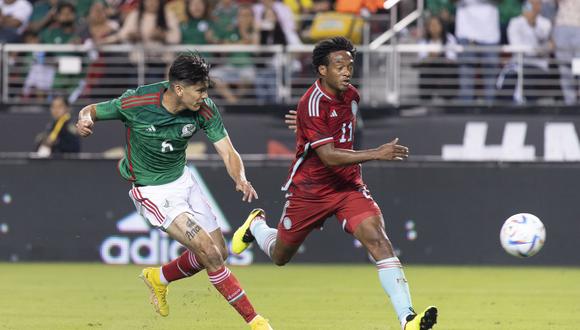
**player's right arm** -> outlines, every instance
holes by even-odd
[[[78,120],[76,126],[78,134],[82,137],[86,137],[92,134],[93,132],[94,121],[96,120],[96,104],[92,104],[84,107],[79,113]]]
[[[115,120],[113,119],[125,120],[126,115],[122,111],[122,102],[123,98],[132,96],[136,92],[133,90],[127,90],[121,97],[104,102],[89,105],[84,107],[79,113],[78,120],[76,125],[78,134],[83,137],[87,137],[93,133],[94,122],[98,120]]]

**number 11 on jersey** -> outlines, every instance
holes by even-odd
[[[352,132],[353,125],[352,121],[348,123],[348,125],[347,127],[347,123],[343,123],[342,126],[342,135],[339,141],[341,143],[347,142],[351,142],[352,140],[353,134],[353,130]],[[348,131],[348,139],[346,138],[347,134],[347,129]]]

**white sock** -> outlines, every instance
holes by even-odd
[[[255,238],[257,243],[262,251],[269,257],[271,258],[271,247],[275,245],[277,234],[277,229],[274,229],[267,226],[266,221],[262,218],[257,218],[250,224],[250,230]]]
[[[401,263],[397,257],[393,257],[377,261],[376,263],[381,284],[385,291],[388,295],[394,308],[400,323],[404,326],[408,315],[413,313],[412,304],[408,284],[403,271]]]
[[[159,271],[160,276],[159,280],[161,281],[159,282],[165,285],[168,285],[169,283],[165,277],[163,273],[162,267],[160,267],[160,273]]]

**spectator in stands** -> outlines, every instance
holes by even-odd
[[[75,124],[71,121],[70,108],[67,98],[63,96],[57,96],[51,101],[50,110],[52,119],[48,124],[46,130],[36,136],[36,152],[39,157],[48,157],[55,154],[70,153],[76,153],[80,152],[80,140],[77,134]]]
[[[80,44],[82,41],[80,37],[80,30],[77,24],[76,8],[73,4],[67,2],[63,2],[58,4],[55,20],[55,24],[48,28],[40,32],[40,42],[47,44]],[[85,82],[82,80],[84,77],[82,72],[75,73],[69,72],[64,73],[57,71],[53,83],[52,89],[57,92],[70,94]],[[55,53],[47,53],[46,59],[46,63],[60,67],[60,64],[71,63],[71,61],[82,61],[78,54],[67,52],[59,52]]]
[[[523,0],[500,0],[498,4],[499,13],[500,17],[500,44],[508,44],[507,27],[511,19],[518,16],[522,13],[522,8]]]
[[[453,0],[457,2],[456,15],[456,25],[455,30],[457,39],[459,44],[467,46],[499,46],[500,34],[499,12],[495,0]],[[493,50],[489,51],[465,52],[459,56],[460,68],[459,66],[460,99],[467,101],[472,101],[475,96],[475,91],[476,67],[482,68],[479,73],[482,78],[484,85],[484,99],[488,102],[493,101],[495,96],[495,84],[498,71],[498,65],[499,61],[498,50]]]
[[[123,42],[143,45],[147,48],[146,59],[146,69],[145,71],[147,83],[158,80],[166,79],[166,73],[167,65],[172,59],[172,54],[161,51],[164,44],[176,44],[180,42],[181,38],[178,19],[173,12],[166,9],[164,0],[142,0],[138,8],[129,13],[125,20],[121,29],[119,32],[104,39],[104,43],[114,43]],[[134,52],[130,54],[131,63],[138,64],[138,53]]]
[[[236,53],[228,53],[225,64],[213,68],[211,74],[214,79],[217,89],[220,93],[228,102],[233,103],[238,101],[238,96],[246,92],[253,83],[256,76],[255,70],[252,59],[252,54],[247,52],[238,52]],[[252,8],[248,5],[241,5],[238,10],[236,29],[228,35],[219,35],[216,33],[217,42],[221,44],[238,45],[249,45],[255,42],[254,20]],[[235,95],[230,89],[230,85],[235,85],[239,94]]]
[[[85,46],[92,49],[89,53],[89,57],[91,61],[88,67],[87,78],[87,84],[83,93],[90,95],[93,86],[98,86],[104,88],[115,88],[116,84],[108,84],[98,81],[106,76],[107,67],[111,68],[111,64],[107,65],[107,57],[118,56],[105,53],[99,51],[97,46],[105,43],[106,38],[118,32],[120,26],[118,22],[107,17],[107,6],[105,2],[99,1],[95,1],[92,5],[89,11],[89,15],[86,19],[86,24],[81,33],[82,38]]]
[[[219,36],[225,36],[229,35],[237,29],[238,4],[233,0],[219,0],[215,8],[212,13],[213,19],[213,24],[212,29],[215,34]]]
[[[42,0],[40,1],[35,1],[33,7],[32,13],[29,24],[26,30],[35,33],[37,33],[53,24],[57,25],[56,20],[56,15],[58,7],[59,1],[57,0]]]
[[[32,97],[42,100],[51,92],[56,72],[55,66],[46,62],[46,53],[43,51],[37,51],[35,52],[30,52],[25,55],[26,68],[24,69],[27,74],[23,88],[23,95],[25,98]],[[40,43],[40,39],[37,33],[26,31],[23,35],[23,41],[28,44],[36,44]]]
[[[120,27],[119,23],[113,19],[109,19],[107,15],[107,6],[105,2],[97,1],[90,7],[86,25],[81,33],[81,37],[85,42],[89,41],[91,44],[98,45],[105,43],[106,38],[117,33],[119,31]]]
[[[559,66],[560,76],[560,81],[565,103],[571,105],[577,103],[579,89],[578,82],[571,70],[571,63],[572,59],[580,59],[580,0],[558,0],[559,6],[554,25],[553,39],[556,47],[556,58],[561,62]]]
[[[550,78],[549,71],[549,50],[548,50],[552,25],[550,21],[540,15],[542,6],[542,0],[528,0],[523,7],[522,14],[511,19],[507,29],[508,39],[510,45],[519,46],[527,46],[535,48],[536,50],[525,53],[523,68],[523,95],[518,94],[516,89],[517,75],[517,63],[515,60],[503,70],[499,83],[502,82],[503,75],[505,75],[505,79],[501,87],[505,90],[515,91],[513,94],[513,100],[520,104],[528,100],[533,100],[546,95],[545,90],[554,89],[545,82]]]
[[[455,7],[454,3],[450,0],[427,0],[425,4],[427,10],[431,16],[438,16],[441,20],[444,26],[445,30],[454,35],[455,23]]]
[[[174,14],[170,11],[165,10],[165,0],[144,0],[139,3],[139,7],[133,10],[129,13],[124,21],[121,29],[118,33],[106,38],[105,43],[112,43],[126,42],[135,43],[141,43],[147,46],[151,45],[158,46],[165,44],[178,44],[181,38],[178,21]]]
[[[418,54],[420,62],[418,66],[420,70],[419,79],[419,94],[420,98],[425,100],[438,97],[448,98],[456,96],[457,84],[457,62],[457,53],[451,48],[457,44],[455,37],[447,31],[441,18],[437,16],[431,16],[426,20],[425,38],[419,42],[419,44],[428,45],[438,45],[446,47],[442,52],[437,52],[423,51]]]
[[[32,6],[27,0],[0,0],[0,43],[17,43],[21,41],[21,36],[27,26],[30,17],[32,13]]]
[[[62,2],[58,5],[55,17],[55,24],[48,28],[40,32],[40,39],[41,43],[52,44],[77,44],[81,43],[78,27],[76,23],[76,11],[75,7],[72,3]]]
[[[186,0],[186,13],[187,19],[180,24],[181,38],[181,43],[189,45],[203,45],[212,43],[213,39],[212,23],[210,12],[210,5],[209,0]]]
[[[280,2],[273,0],[261,0],[260,3],[255,4],[253,8],[254,14],[254,23],[256,32],[255,36],[256,44],[265,45],[283,45],[302,44],[296,30],[296,27],[292,12],[287,6]],[[266,102],[275,102],[277,98],[277,94],[276,89],[277,85],[276,68],[280,64],[276,57],[268,58],[264,62],[264,57],[272,55],[259,54],[260,58],[259,60],[256,81],[256,94],[259,100]]]

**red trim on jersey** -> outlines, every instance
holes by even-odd
[[[127,128],[126,134],[127,150],[127,158],[129,165],[129,170],[131,174],[131,178],[129,178],[129,181],[136,181],[136,177],[134,173],[131,158],[131,152],[130,135],[131,133],[130,128]]]
[[[152,100],[144,100],[144,101],[129,103],[131,104],[122,105],[122,109],[126,109],[133,108],[138,106],[151,105],[158,105],[158,100],[154,99],[150,99]]]
[[[137,95],[127,97],[122,100],[123,104],[125,102],[131,101],[142,98],[151,97],[152,97],[159,93],[147,93],[149,94]]]
[[[205,105],[201,105],[199,111],[202,116],[207,120],[211,119],[213,116],[213,114],[211,110],[204,104]]]

